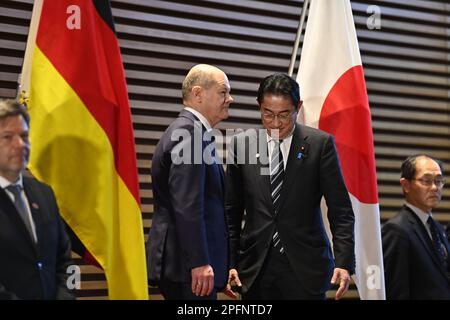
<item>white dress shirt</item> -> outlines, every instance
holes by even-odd
[[[190,107],[185,107],[184,109],[190,112],[196,116],[207,130],[207,132],[209,132],[213,129],[208,121],[201,113],[194,109]]]
[[[22,201],[24,202],[28,218],[29,219],[32,231],[32,235],[35,242],[37,242],[37,237],[35,225],[31,212],[29,205],[29,203],[23,188],[23,182],[22,175],[20,175],[17,181],[13,183],[1,176],[0,177],[0,187],[3,188],[11,199],[14,204],[15,199],[13,193],[12,193],[5,188],[9,186],[10,185],[17,185],[21,186],[21,193]]]
[[[429,236],[430,236],[430,239],[432,239],[430,228],[428,223],[427,222],[429,216],[432,216],[431,212],[428,213],[423,211],[415,206],[406,201],[405,205],[409,207],[417,216],[420,219],[427,231]]]

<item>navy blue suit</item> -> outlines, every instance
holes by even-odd
[[[222,289],[226,284],[228,276],[228,238],[224,207],[224,175],[222,166],[217,163],[211,163],[203,159],[202,154],[212,150],[210,135],[195,116],[187,110],[183,110],[175,121],[170,125],[161,138],[155,150],[152,162],[152,183],[154,199],[154,216],[147,244],[148,273],[150,284],[161,285],[161,280],[187,284],[191,284],[191,269],[197,267],[210,264],[213,268],[215,288]],[[191,163],[179,162],[181,157]],[[181,138],[172,135],[181,134],[185,136]],[[184,153],[179,150],[187,146]],[[172,153],[179,155],[172,158]],[[185,152],[190,148],[193,152]]]
[[[417,299],[422,300],[439,299],[450,300],[450,285],[449,270],[444,270],[438,259],[438,257],[434,250],[432,242],[423,224],[414,212],[408,206],[403,206],[397,215],[388,221],[382,228],[382,234],[386,291],[387,299]],[[450,252],[450,246],[448,242],[444,241],[447,251]],[[444,233],[444,229],[438,224],[441,233]],[[443,236],[441,240],[446,240]]]
[[[67,268],[71,263],[71,255],[70,242],[61,219],[53,192],[49,187],[33,178],[23,177],[23,184],[36,229],[38,242],[34,243],[24,223],[21,219],[13,203],[5,191],[0,187],[0,299],[70,299],[74,298],[67,288],[66,284],[67,274]]]

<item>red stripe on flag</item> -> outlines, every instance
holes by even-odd
[[[73,1],[62,0],[52,1],[44,1],[36,43],[41,50],[78,95],[109,138],[114,153],[116,170],[121,177],[139,204],[139,190],[136,170],[135,149],[132,124],[130,120],[130,110],[121,56],[117,39],[115,35],[98,13],[92,1],[76,1],[75,3],[80,9],[80,15],[81,29],[69,29],[67,22],[71,17],[73,13],[67,13],[67,7],[74,5]],[[79,66],[84,66],[81,71]]]
[[[330,91],[324,103],[321,113],[319,123],[319,128],[334,135],[343,173],[348,190],[353,195],[360,201],[369,204],[374,204],[378,203],[377,183],[373,143],[373,135],[371,129],[371,118],[362,65],[349,68],[338,80]]]

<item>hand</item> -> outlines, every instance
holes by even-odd
[[[191,269],[191,276],[192,280],[191,285],[192,292],[197,296],[207,296],[211,294],[214,288],[214,275],[213,268],[209,265],[205,265]]]
[[[338,300],[342,298],[347,291],[349,287],[350,280],[350,276],[348,271],[344,269],[339,268],[335,268],[334,271],[331,281],[332,284],[337,284],[339,281],[339,287],[337,291],[335,296],[335,300]]]
[[[238,297],[236,293],[232,291],[232,284],[234,283],[236,286],[241,287],[242,285],[238,276],[238,273],[236,269],[230,269],[229,271],[229,275],[228,282],[226,287],[223,291],[227,296],[233,299],[237,299]]]

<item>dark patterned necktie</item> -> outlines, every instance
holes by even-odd
[[[438,257],[442,265],[447,272],[448,270],[447,253],[443,242],[440,235],[440,232],[434,220],[431,216],[429,216],[427,222],[430,228],[430,232],[432,237],[433,246]]]
[[[271,198],[272,198],[275,215],[279,214],[280,205],[281,191],[284,178],[284,164],[283,157],[281,152],[280,145],[282,141],[277,141],[273,140],[275,141],[275,145],[272,153],[271,164],[270,182],[271,186]],[[279,252],[283,253],[284,249],[277,229],[275,227],[275,231],[273,235],[273,245]]]
[[[31,222],[27,211],[26,206],[21,196],[21,185],[12,184],[6,187],[6,189],[14,195],[14,204],[18,212],[28,231],[33,239],[34,239],[33,233],[32,231]]]

